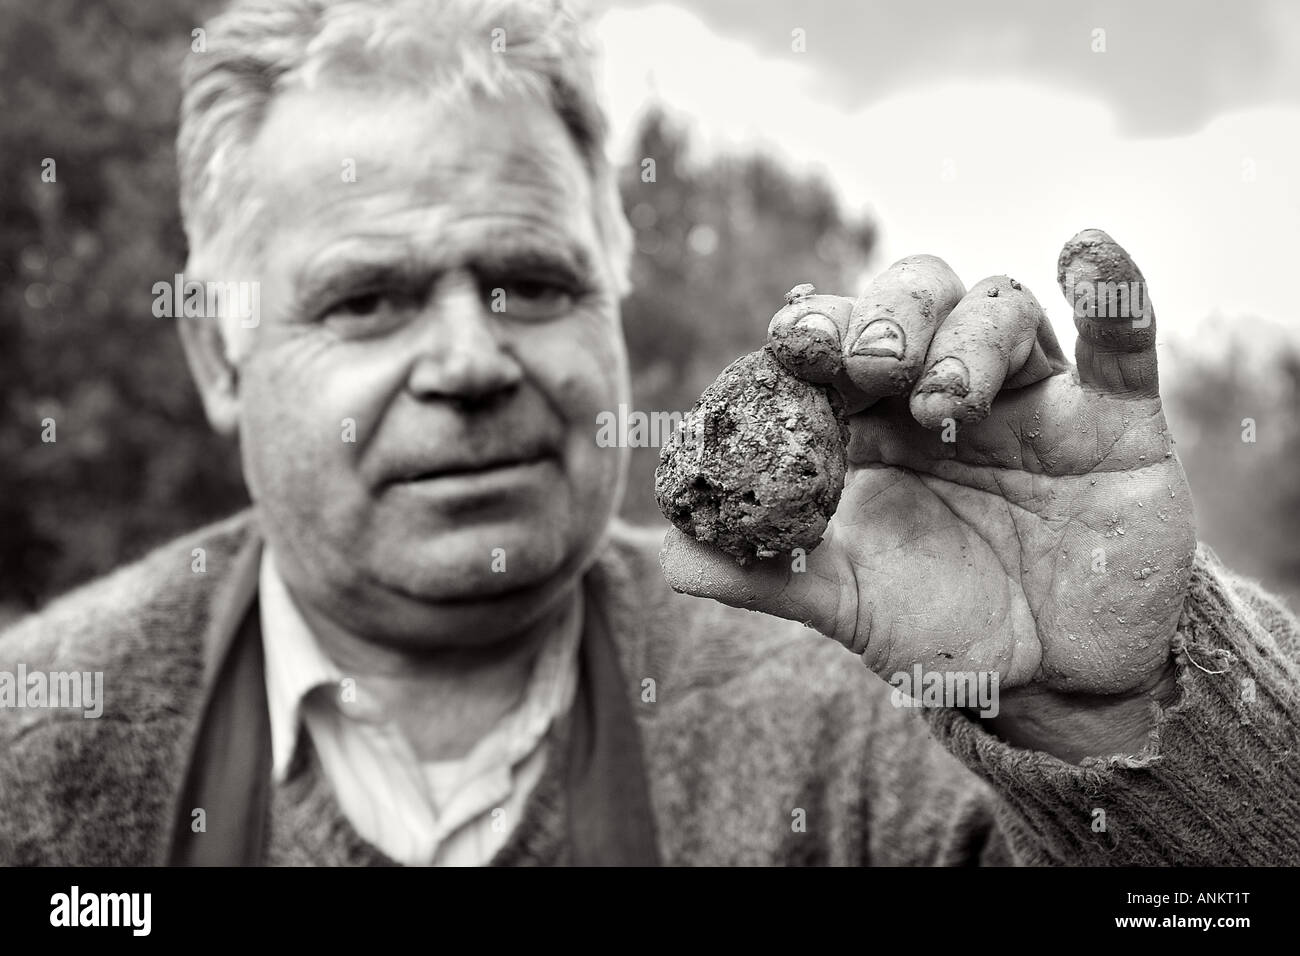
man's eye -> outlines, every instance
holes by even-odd
[[[490,303],[495,311],[520,318],[541,319],[557,317],[570,311],[574,303],[575,293],[568,285],[555,280],[539,279],[512,279],[491,290]]]
[[[328,312],[329,316],[351,317],[363,317],[372,315],[379,310],[385,298],[380,292],[371,292],[350,297],[335,304]]]
[[[380,290],[352,295],[339,299],[322,314],[321,319],[326,326],[341,334],[351,337],[365,337],[383,333],[401,323],[409,313],[410,299],[399,292]]]

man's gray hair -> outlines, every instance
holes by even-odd
[[[250,228],[257,211],[250,201],[251,174],[243,158],[276,91],[295,83],[311,84],[319,74],[346,82],[422,88],[444,98],[531,96],[555,111],[565,124],[592,178],[596,223],[619,295],[627,292],[631,238],[606,150],[607,122],[596,93],[593,52],[584,17],[561,0],[241,0],[205,26],[204,51],[189,54],[185,65],[178,145],[181,214],[191,251],[191,269],[230,269],[235,242],[246,257],[259,255],[257,230]]]

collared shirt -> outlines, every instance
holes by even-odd
[[[382,721],[363,693],[324,653],[286,588],[268,546],[260,559],[259,594],[272,748],[274,783],[285,781],[296,749],[299,727],[305,727],[340,807],[358,834],[394,860],[409,865],[483,865],[502,847],[520,817],[526,798],[540,776],[546,760],[545,734],[554,720],[569,710],[577,683],[577,648],[582,629],[581,604],[541,647],[522,701],[462,758],[444,761],[420,761],[400,728]]]

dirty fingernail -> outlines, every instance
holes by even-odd
[[[841,343],[838,329],[829,317],[820,313],[813,312],[803,316],[791,326],[775,326],[771,334],[771,346],[777,358],[786,369],[806,381],[823,384],[833,381],[842,369]]]
[[[916,387],[916,393],[927,393],[944,392],[959,397],[967,396],[969,389],[969,374],[966,366],[960,359],[950,356],[937,361],[923,376]]]
[[[906,343],[904,331],[897,323],[889,319],[877,319],[866,326],[854,346],[853,355],[902,358]]]
[[[833,322],[826,316],[820,313],[809,313],[801,318],[795,325],[795,329],[826,335],[838,339],[838,331]]]

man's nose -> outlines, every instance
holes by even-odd
[[[417,398],[438,398],[476,402],[513,390],[523,379],[523,369],[510,350],[503,345],[503,333],[483,299],[474,276],[451,274],[443,278],[433,292],[419,321],[420,347],[410,370],[408,387]]]

